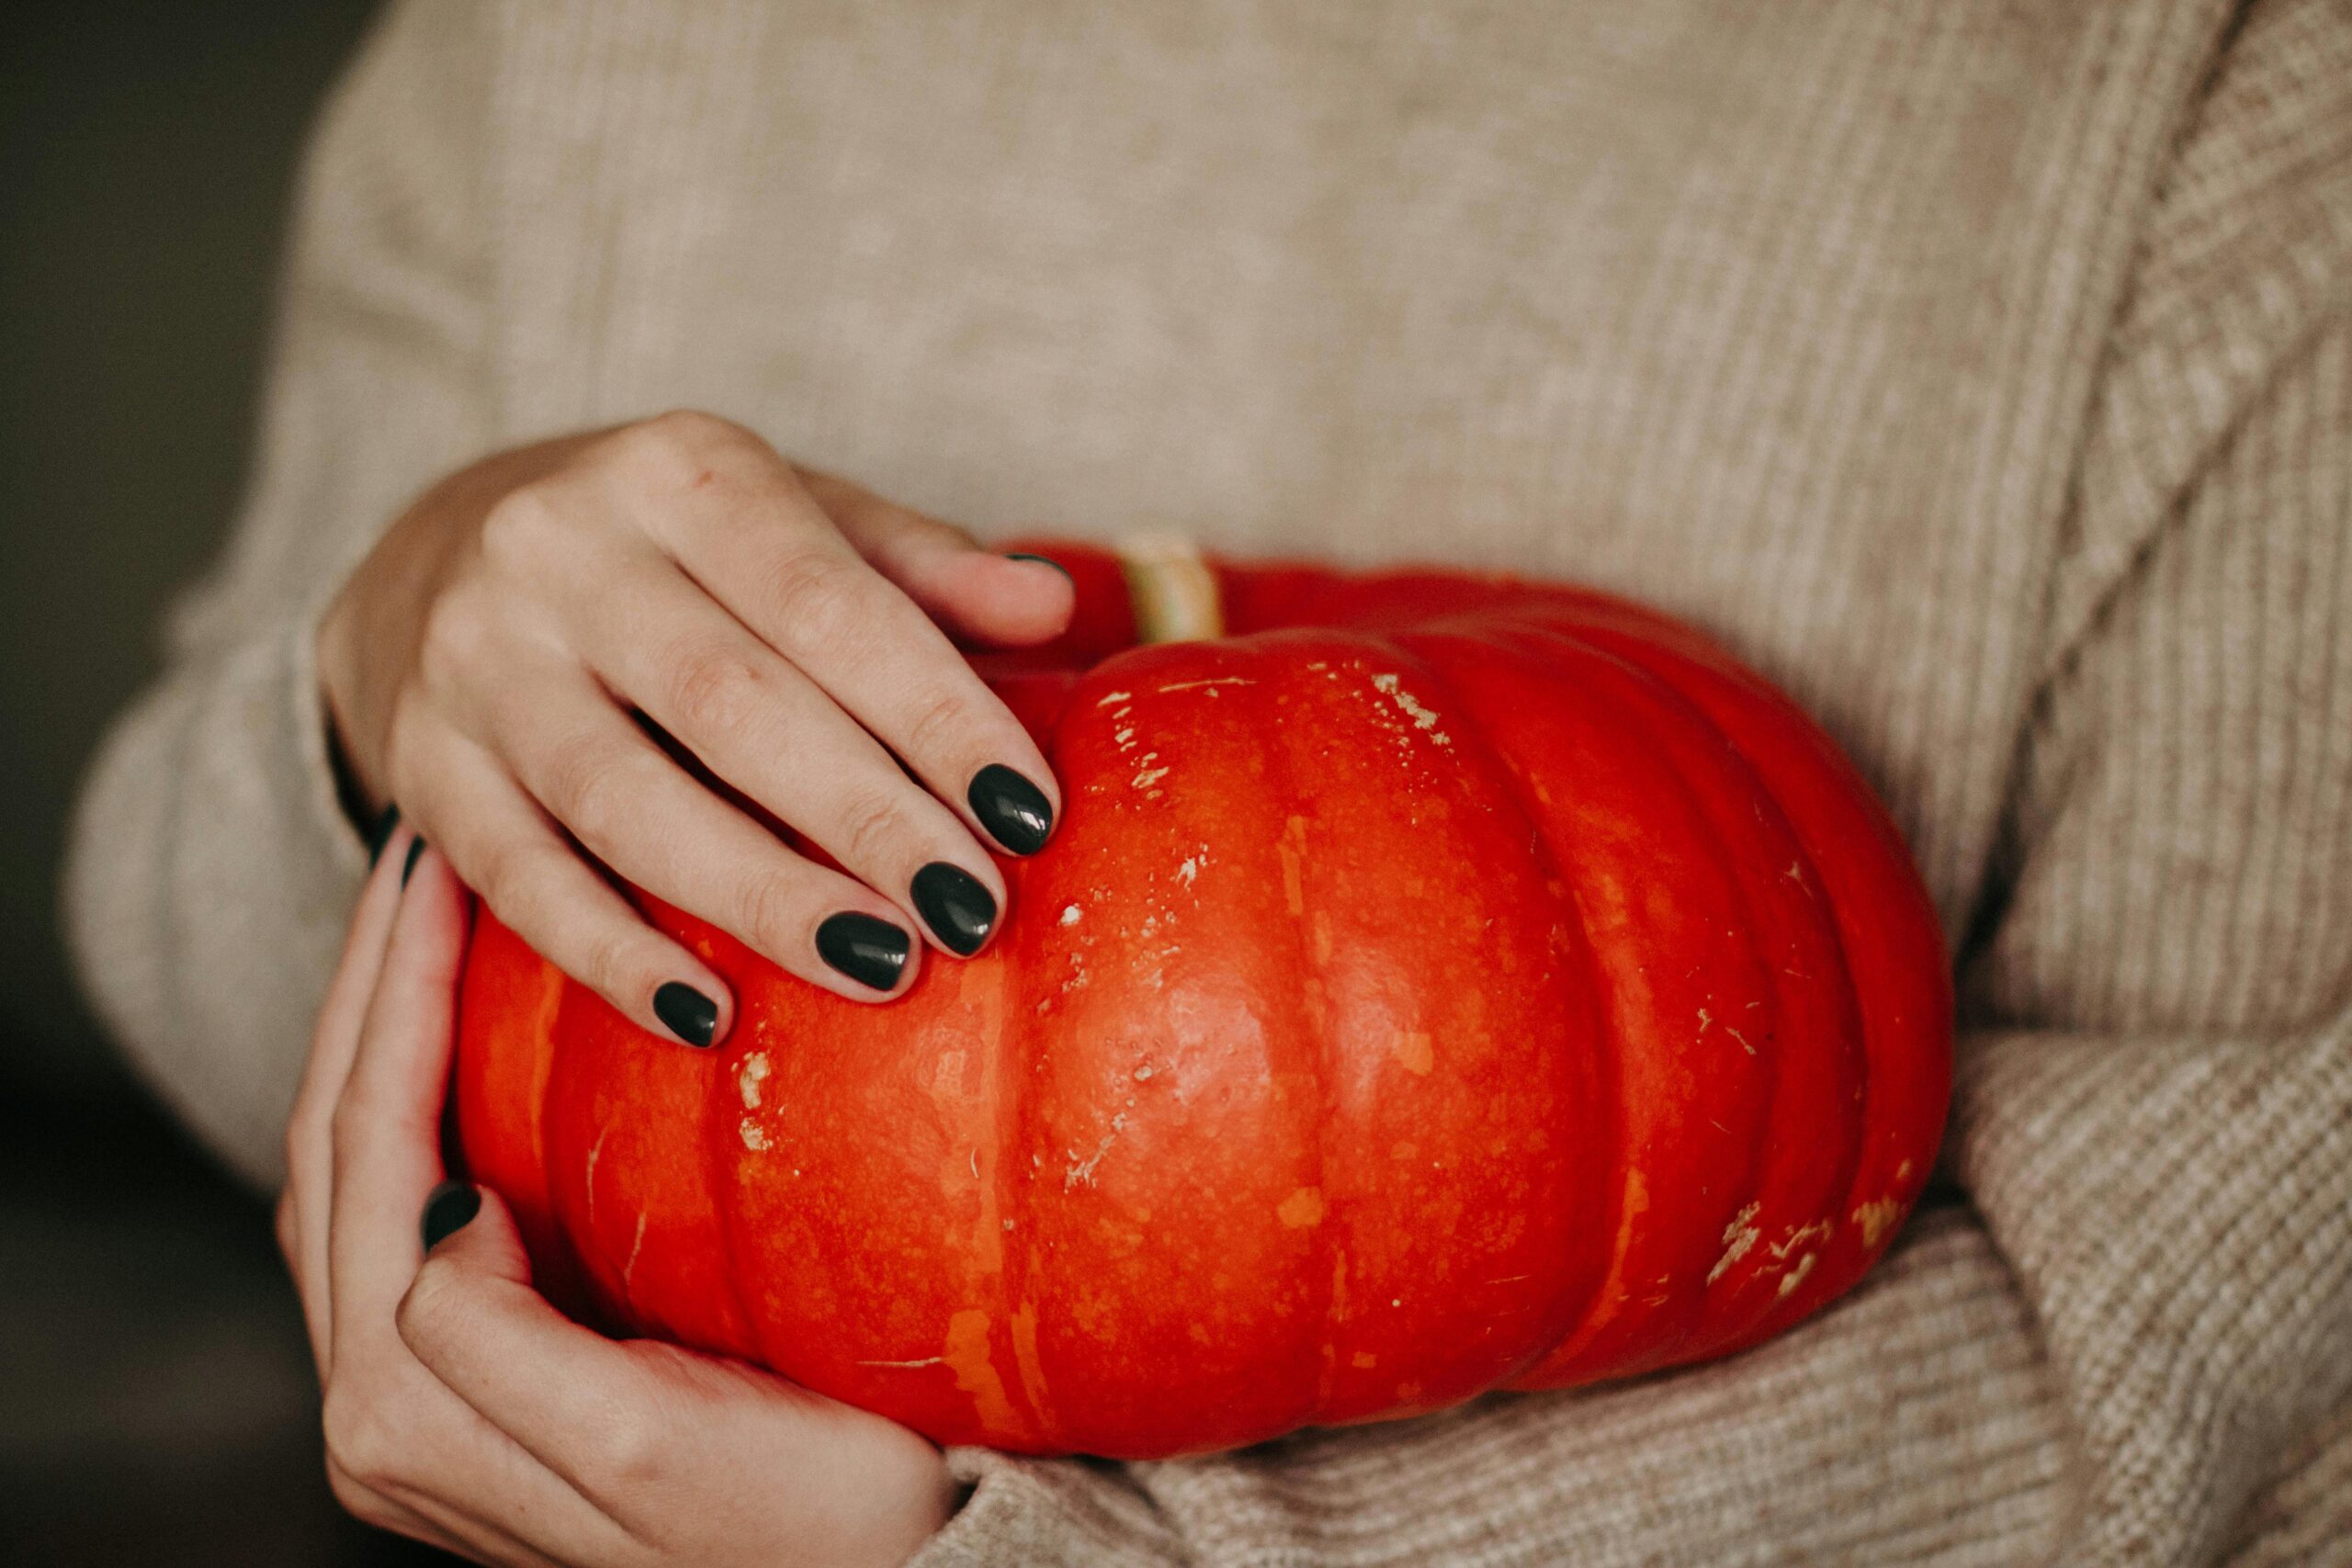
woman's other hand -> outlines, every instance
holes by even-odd
[[[277,1209],[278,1236],[300,1294],[323,1388],[328,1472],[337,1497],[360,1517],[487,1563],[598,1565],[897,1564],[910,1555],[953,1509],[953,1487],[937,1450],[913,1433],[745,1366],[650,1342],[614,1342],[566,1320],[537,1294],[509,1213],[494,1193],[444,1182],[437,1133],[453,1045],[456,987],[466,925],[466,897],[447,863],[404,830],[389,844],[358,907],[288,1128],[288,1182]]]
[[[397,520],[322,618],[318,642],[325,701],[357,786],[377,806],[395,801],[507,925],[642,1026],[703,1046],[727,1035],[733,998],[711,969],[644,921],[586,858],[730,932],[787,970],[856,1000],[881,1000],[905,988],[920,963],[915,931],[955,955],[977,952],[1001,919],[1006,889],[985,845],[1026,854],[1043,844],[1059,807],[1057,784],[1028,733],[967,666],[942,628],[989,644],[1031,644],[1057,634],[1073,607],[1069,581],[1048,564],[989,554],[956,529],[785,461],[751,432],[707,414],[679,413],[492,457],[440,483]],[[824,851],[842,871],[803,856],[673,757],[637,720],[640,713],[723,784]]]

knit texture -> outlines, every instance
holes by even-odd
[[[119,725],[87,788],[72,874],[71,921],[93,993],[163,1094],[256,1183],[277,1180],[279,1129],[364,856],[334,802],[310,644],[318,608],[401,502],[440,473],[498,446],[684,404],[729,414],[796,456],[987,533],[1037,525],[1102,536],[1171,524],[1226,551],[1447,561],[1583,579],[1707,626],[1818,715],[1890,802],[1951,934],[1963,1014],[1949,1188],[1851,1298],[1779,1340],[1723,1363],[1577,1394],[1492,1398],[1440,1418],[1291,1438],[1216,1460],[1124,1466],[951,1453],[975,1491],[922,1564],[2352,1563],[2352,14],[2337,0],[1883,4],[1213,0],[1180,6],[824,0],[443,0],[396,6],[334,102],[309,161],[252,494],[228,558],[173,622],[167,674]]]

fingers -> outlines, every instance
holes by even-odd
[[[398,1306],[397,1329],[410,1353],[469,1407],[592,1502],[605,1507],[641,1480],[665,1443],[661,1423],[674,1404],[639,1355],[564,1318],[531,1287],[528,1262],[503,1201],[484,1190],[478,1216],[434,1248]]]
[[[912,980],[919,962],[911,921],[892,902],[860,882],[797,854],[766,829],[704,786],[616,709],[606,694],[584,678],[548,680],[544,699],[506,719],[505,748],[522,761],[523,783],[599,859],[639,887],[731,931],[786,970],[853,999],[878,1002],[899,993]],[[846,733],[831,739],[873,750],[873,745],[787,670],[779,675],[808,694],[809,720],[820,732],[792,754],[818,777],[801,795],[820,803],[855,776],[854,761],[839,761],[820,744],[827,723]],[[730,750],[724,756],[729,772],[773,776],[771,761],[749,762]],[[963,839],[955,820],[928,801],[940,839]],[[820,810],[795,811],[796,824],[815,836],[824,814]],[[728,624],[749,655],[774,660],[742,631]],[[908,795],[920,795],[878,755],[872,761]],[[956,852],[993,871],[968,843]],[[777,723],[775,715],[762,713],[759,731]]]
[[[799,471],[805,487],[861,556],[938,623],[985,644],[1023,647],[1050,639],[1066,629],[1075,606],[1073,586],[1067,571],[1036,558],[1012,558],[986,550],[962,530],[883,499],[849,481],[802,468]]]
[[[978,951],[993,930],[1005,896],[1002,877],[993,861],[956,816],[909,778],[887,750],[803,673],[773,652],[684,575],[664,563],[660,577],[648,579],[625,615],[612,616],[593,635],[590,660],[610,684],[734,786],[823,849],[858,880],[898,906],[940,949],[962,956]],[[516,738],[508,748],[516,754],[565,752],[579,743],[583,716],[575,705],[560,719],[538,710],[508,720],[540,729],[535,744]],[[576,761],[580,776],[565,795],[605,785],[632,816],[642,796],[595,767],[620,763],[626,755],[616,743],[592,744]],[[784,939],[786,952],[808,950],[794,933],[751,929],[712,916],[797,972],[807,972],[770,944]],[[775,899],[795,919],[809,912],[799,892],[804,875],[789,886],[770,881],[758,897]],[[554,814],[588,837],[572,802],[541,795]],[[827,881],[836,906],[894,918],[897,912],[865,897],[844,906]],[[660,771],[648,763],[638,770],[647,788]],[[650,760],[667,764],[650,746],[643,746]],[[603,728],[626,728],[615,714]],[[757,863],[778,865],[774,852]]]
[[[435,816],[440,848],[497,917],[559,968],[590,987],[639,1027],[690,1046],[706,1047],[726,1038],[732,1023],[733,994],[716,973],[693,953],[656,930],[581,857],[524,787],[483,747],[451,731],[440,736],[430,759],[435,787],[463,805]],[[614,795],[614,810],[628,810],[626,795]]]
[[[310,1228],[323,1241],[327,1261],[313,1293],[331,1295],[332,1348],[322,1343],[330,1480],[344,1505],[367,1520],[489,1562],[526,1563],[607,1560],[621,1533],[419,1367],[399,1339],[392,1317],[422,1253],[416,1221],[423,1196],[440,1179],[439,1117],[446,1093],[466,926],[465,895],[445,861],[407,832],[393,841],[362,900],[345,970],[331,996],[322,1032],[352,1039],[324,1128],[334,1192],[322,1223]],[[323,1050],[311,1096],[322,1100],[338,1067]]]
[[[706,593],[818,686],[900,760],[975,832],[1012,853],[1040,849],[1060,804],[1057,783],[1028,733],[964,660],[943,632],[907,594],[868,566],[790,468],[745,432],[733,438],[696,436],[698,471],[691,489],[648,517],[649,531]],[[908,514],[877,522],[869,507],[864,526],[875,549],[921,567],[924,558],[955,548],[933,525]],[[996,801],[973,799],[974,782],[993,766],[1023,782],[1025,812],[999,809]],[[1001,570],[1026,580],[1033,564],[1006,562]]]
[[[361,1023],[376,984],[401,893],[400,872],[414,833],[402,828],[378,847],[378,862],[355,908],[343,953],[327,991],[315,1028],[312,1047],[288,1118],[286,1146],[288,1182],[278,1208],[278,1235],[301,1300],[313,1352],[323,1378],[332,1340],[332,1313],[327,1255],[333,1182],[332,1116],[344,1090],[358,1044]]]
[[[455,1005],[466,923],[463,892],[442,856],[426,851],[414,860],[404,897],[401,897],[374,991],[365,1010],[357,1050],[332,1118],[334,1192],[329,1220],[328,1273],[334,1321],[346,1326],[334,1348],[331,1368],[339,1371],[346,1355],[368,1353],[353,1325],[386,1324],[421,1255],[414,1221],[426,1195],[444,1175],[438,1136],[455,1031]]]
[[[530,1288],[528,1266],[503,1204],[485,1192],[479,1217],[433,1249],[400,1310],[400,1333],[413,1355],[475,1411],[637,1539],[672,1542],[681,1561],[707,1561],[708,1545],[742,1539],[725,1522],[714,1529],[710,1507],[739,1495],[736,1476],[807,1500],[784,1510],[811,1560],[860,1560],[904,1562],[952,1511],[952,1483],[930,1443],[880,1417],[839,1404],[744,1365],[647,1342],[616,1344],[565,1320]],[[682,1517],[678,1500],[701,1498]]]

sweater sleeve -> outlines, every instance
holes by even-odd
[[[170,618],[162,674],[114,726],[85,785],[68,855],[66,926],[87,991],[136,1066],[198,1134],[251,1180],[272,1184],[279,1175],[281,1130],[365,854],[337,803],[313,661],[314,621],[345,576],[406,499],[484,446],[490,410],[485,377],[490,61],[484,6],[448,0],[395,6],[331,99],[301,174],[253,479],[222,561]]]
[[[918,1564],[1894,1562],[2184,1564],[2298,1561],[2295,1544],[2352,1539],[2352,1495],[2312,1481],[2352,1470],[2352,52],[2338,14],[2298,1],[2253,10],[2186,126],[2111,342],[2054,579],[2038,695],[2022,736],[1992,902],[1963,959],[1963,1033],[1949,1157],[1970,1204],[1925,1212],[1857,1292],[1796,1331],[1729,1361],[1596,1392],[1506,1398],[1414,1424],[1304,1435],[1234,1456],[1124,1468],[956,1451],[971,1498]]]

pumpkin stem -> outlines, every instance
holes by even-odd
[[[1151,531],[1131,535],[1114,547],[1121,560],[1140,641],[1145,644],[1212,639],[1223,635],[1223,615],[1216,581],[1195,543],[1182,534]]]

